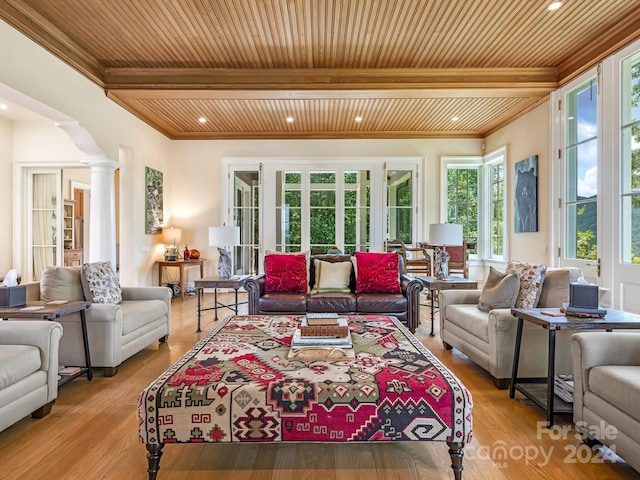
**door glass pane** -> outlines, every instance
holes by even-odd
[[[477,253],[478,221],[478,168],[449,168],[447,171],[447,222],[463,225],[463,238],[468,242],[476,244],[475,248],[468,248],[469,253]]]
[[[620,234],[621,242],[621,262],[640,264],[640,51],[634,55],[624,60],[622,64],[622,119],[621,142],[621,210]]]
[[[411,170],[387,170],[387,239],[392,240],[399,239],[406,243],[411,244],[413,240],[413,173]]]
[[[40,279],[41,274],[45,267],[58,265],[56,251],[58,240],[58,228],[59,221],[57,217],[57,176],[53,174],[33,174],[32,179],[32,237],[31,241],[33,261],[32,268],[32,278],[36,281]]]
[[[309,198],[310,212],[310,249],[312,254],[326,253],[336,242],[336,172],[311,172],[309,177],[310,181],[310,194]]]
[[[357,251],[368,251],[370,243],[370,230],[371,226],[370,217],[370,176],[369,171],[364,170],[362,171],[349,171],[344,173],[344,252],[348,254],[352,255]]]
[[[492,239],[491,244],[491,257],[502,257],[504,254],[504,189],[504,163],[498,163],[490,166],[491,190],[491,235]]]
[[[240,245],[234,248],[234,267],[237,274],[254,274],[258,271],[259,225],[259,171],[235,171],[234,176],[233,221],[234,226],[240,227]]]
[[[598,180],[597,157],[597,89],[595,79],[591,79],[567,93],[566,102],[565,176],[566,174],[565,193],[565,246],[567,258],[582,259],[597,259],[597,184]]]
[[[276,171],[276,251],[291,252],[301,251],[301,243],[302,239],[301,235],[302,229],[301,218],[302,220],[301,210],[302,174],[298,171]]]

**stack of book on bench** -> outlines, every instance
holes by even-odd
[[[346,317],[340,317],[336,314],[308,314],[302,321],[300,327],[295,330],[292,340],[289,358],[296,358],[305,359],[304,351],[314,351],[314,357],[319,356],[336,359],[341,357],[356,358],[353,354],[353,345],[351,335],[349,331]]]

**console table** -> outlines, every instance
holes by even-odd
[[[430,312],[431,327],[430,336],[435,336],[434,325],[434,294],[442,290],[459,289],[459,290],[464,289],[470,290],[477,289],[478,281],[469,279],[463,277],[451,276],[441,280],[434,276],[417,276],[416,278],[421,281],[423,288],[426,288],[431,293]]]
[[[218,307],[225,308],[233,308],[236,315],[238,312],[238,290],[243,287],[246,280],[251,275],[241,275],[226,278],[216,277],[212,277],[202,278],[195,281],[195,287],[198,292],[198,317],[197,332],[201,332],[201,312],[213,309],[215,310],[214,320],[218,322]],[[231,288],[235,290],[235,302],[233,305],[227,304],[223,304],[219,302],[217,292],[218,288]],[[201,293],[204,288],[214,288],[214,307],[205,308],[201,308]],[[247,303],[248,302],[243,302],[239,304]]]
[[[462,479],[463,446],[472,439],[472,398],[465,386],[394,317],[378,315],[347,317],[353,343],[354,357],[309,360],[288,358],[293,334],[304,315],[250,315],[232,317],[221,322],[178,361],[139,394],[137,424],[140,442],[146,444],[149,480],[157,478],[163,445],[179,443],[228,443],[235,444],[265,442],[377,442],[436,441],[448,447],[455,479]]]
[[[535,403],[546,410],[548,427],[552,427],[554,414],[567,413],[572,413],[572,406],[555,397],[555,342],[556,332],[560,330],[603,330],[610,331],[614,329],[640,329],[640,316],[634,314],[613,309],[608,309],[605,317],[593,317],[587,318],[561,315],[559,308],[539,308],[527,309],[515,308],[510,311],[518,320],[516,335],[512,375],[509,392],[510,398],[514,398],[516,389]],[[537,379],[521,378],[517,377],[522,338],[524,320],[540,326],[548,330],[548,371],[546,379]],[[544,380],[546,384],[546,398],[542,398],[531,390],[526,388],[525,384],[543,384]]]
[[[158,266],[159,278],[158,284],[162,287],[163,271],[163,267],[174,267],[179,268],[179,281],[180,295],[182,302],[184,299],[184,294],[185,290],[184,285],[184,271],[186,268],[198,266],[200,267],[200,277],[202,278],[204,274],[203,264],[206,259],[191,259],[187,260],[179,259],[180,260],[166,261],[157,261]]]
[[[81,328],[83,337],[83,344],[85,359],[85,367],[81,368],[78,372],[68,376],[63,376],[57,384],[62,385],[70,381],[74,378],[85,373],[87,374],[87,379],[92,381],[92,372],[87,331],[85,311],[91,306],[91,302],[85,301],[72,301],[63,303],[35,301],[19,307],[0,307],[0,318],[5,320],[10,319],[33,319],[53,321],[63,316],[78,312],[80,313]]]

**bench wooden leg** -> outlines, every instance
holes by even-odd
[[[463,452],[464,444],[463,442],[446,442],[449,447],[449,452],[452,463],[451,467],[452,467],[454,474],[454,480],[462,480],[462,471],[463,469],[462,462],[464,454]]]
[[[33,412],[31,414],[33,418],[42,418],[49,414],[56,400],[52,400],[52,401],[44,405],[38,409]]]
[[[155,480],[159,469],[159,465],[162,454],[163,443],[159,444],[146,444],[148,464],[148,476],[149,480]]]

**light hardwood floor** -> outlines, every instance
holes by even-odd
[[[184,302],[173,300],[172,332],[166,344],[155,344],[125,362],[116,376],[106,379],[99,370],[90,383],[83,376],[62,387],[51,414],[43,419],[26,418],[0,433],[0,479],[23,480],[50,479],[130,479],[143,480],[147,478],[146,450],[138,440],[136,407],[139,392],[164,371],[213,327],[213,312],[204,312],[202,333],[196,333],[197,297],[186,297]],[[422,308],[423,323],[416,335],[470,389],[474,400],[474,439],[465,449],[463,480],[493,479],[640,479],[640,475],[613,454],[604,459],[583,445],[570,427],[571,417],[559,417],[559,422],[569,430],[563,435],[558,429],[550,433],[543,427],[544,411],[520,397],[509,399],[507,390],[497,390],[486,373],[459,353],[444,350],[438,337],[429,337],[427,308]],[[166,445],[157,480],[294,480],[453,479],[447,447],[442,443],[399,442],[384,444],[318,444]],[[207,294],[204,301],[207,307],[212,303],[213,294]],[[232,301],[232,295],[226,293],[223,302]],[[229,315],[221,311],[221,318]]]

